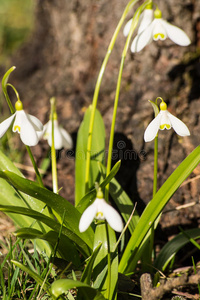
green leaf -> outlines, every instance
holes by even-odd
[[[116,252],[117,251],[113,252],[115,247],[116,241],[116,236],[114,231],[108,224],[104,223],[99,223],[96,227],[94,243],[94,252],[97,246],[98,247],[101,241],[102,245],[97,255],[93,268],[93,275],[94,287],[102,291],[102,294],[108,299],[108,288],[110,285],[110,295],[109,299],[116,300],[116,294],[118,279],[118,256]],[[110,277],[109,279],[108,264],[108,248],[110,252],[110,262],[111,264]],[[108,240],[109,242],[109,248],[108,245]]]
[[[54,231],[50,231],[45,234],[38,230],[30,228],[23,228],[16,231],[15,230],[15,235],[20,238],[27,239],[40,239],[45,240],[52,246],[52,250],[59,238],[59,241],[57,251],[58,256],[68,261],[73,263],[76,266],[80,266],[80,259],[79,254],[75,245],[66,235],[62,234],[60,236],[60,240],[59,237],[59,233]]]
[[[69,202],[65,199],[59,195],[52,192],[42,187],[38,184],[30,180],[21,177],[13,173],[8,171],[3,171],[5,172],[0,172],[0,176],[6,179],[17,189],[43,202],[53,209],[57,214],[56,216],[61,224],[62,222],[63,213],[65,212],[65,216],[63,222],[67,228],[68,228],[78,236],[92,249],[94,234],[92,228],[88,228],[87,232],[80,233],[78,226],[79,226],[79,222],[81,215],[77,209]]]
[[[47,283],[44,283],[44,286],[43,283],[44,279],[38,274],[32,270],[28,268],[28,267],[17,261],[13,260],[11,260],[11,262],[22,270],[30,275],[39,285],[43,285],[44,288],[47,292],[49,295],[48,289],[49,291],[49,286],[51,286]]]
[[[24,215],[25,215],[40,221],[56,232],[59,233],[61,225],[51,218],[31,209],[29,209],[22,207],[10,206],[6,206],[0,205],[0,211],[18,214],[20,214],[20,217]],[[82,254],[86,257],[90,256],[90,250],[85,242],[73,232],[64,226],[62,228],[62,234],[63,234],[69,238],[72,242],[76,243],[77,247],[79,248]]]
[[[84,210],[92,203],[96,196],[96,189],[94,188],[83,197],[79,203],[77,207],[77,208],[79,211],[79,212],[83,213]],[[117,173],[121,165],[121,161],[118,161],[113,167],[108,175],[102,182],[99,186],[103,190],[106,186],[112,179]],[[97,164],[100,164],[101,168],[105,167],[101,164],[99,163]]]
[[[96,247],[88,261],[86,266],[84,270],[81,278],[81,282],[83,282],[87,284],[90,284],[91,280],[91,277],[93,269],[93,265],[99,251],[102,244],[103,243],[98,243],[100,244]]]
[[[48,214],[48,210],[44,208],[44,204],[36,199],[26,195],[27,194],[19,193],[5,180],[0,178],[0,204],[5,205],[9,205],[32,208],[34,210],[43,211],[43,214]],[[22,174],[8,158],[0,150],[0,170],[7,170],[11,171],[19,176],[24,177]],[[14,222],[18,227],[30,227],[33,222],[32,218],[23,215],[19,217],[20,216],[16,214],[12,214],[6,213]],[[49,255],[51,250],[46,242],[42,241],[37,241],[37,247],[39,251],[45,251]],[[38,222],[34,223],[34,228],[41,229],[45,234],[46,230],[46,227]]]
[[[161,250],[156,259],[154,263],[156,269],[164,271],[169,263],[181,248],[183,248],[186,244],[190,242],[190,239],[195,239],[200,238],[200,230],[199,228],[195,228],[195,229],[186,230],[185,233],[187,234],[180,233],[167,243],[165,245]]]
[[[91,107],[90,105],[86,112],[83,120],[80,126],[78,133],[76,149],[76,154],[75,177],[75,205],[77,206],[80,200],[84,197],[85,193],[85,171],[87,151],[87,146],[89,127],[90,120],[91,114]],[[90,177],[89,188],[94,186],[95,181],[98,181],[99,175],[100,177],[99,170],[97,164],[92,163],[94,160],[95,162],[99,161],[103,163],[105,158],[105,132],[104,123],[100,113],[97,109],[95,115],[93,133],[91,151],[91,162]]]
[[[132,267],[135,264],[134,257],[140,249],[140,245],[147,234],[152,225],[174,193],[183,182],[191,173],[194,169],[200,162],[200,146],[198,146],[176,169],[163,185],[146,207],[132,235],[121,259],[119,267],[119,272],[124,273],[128,273],[133,271]]]
[[[76,288],[80,291],[84,298],[82,299],[87,300],[105,300],[105,299],[101,293],[88,285],[82,282],[69,279],[60,279],[58,280],[53,282],[51,286],[51,293],[57,298],[63,294],[68,292],[68,291],[72,289],[76,289]]]

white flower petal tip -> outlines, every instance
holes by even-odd
[[[92,205],[89,206],[84,212],[81,217],[79,224],[79,232],[83,232],[88,229],[94,218],[102,220],[106,219],[108,223],[115,231],[120,232],[123,230],[123,224],[121,216],[119,214],[113,207],[106,203],[105,199],[96,198]]]
[[[181,29],[176,26],[170,24],[166,21],[162,20],[163,24],[165,24],[165,28],[168,36],[172,41],[180,46],[187,46],[191,44],[191,41],[185,32]]]
[[[131,27],[132,21],[132,19],[130,19],[126,24],[123,30],[123,34],[126,38],[128,35]]]
[[[15,114],[14,114],[8,118],[1,123],[0,124],[0,138],[3,136],[10,126],[15,117]]]
[[[190,136],[190,132],[188,128],[185,124],[185,123],[181,121],[181,120],[174,116],[170,113],[168,111],[168,118],[169,118],[173,128],[176,133],[180,136]]]
[[[54,145],[56,150],[58,150],[62,148],[71,149],[73,146],[73,142],[71,137],[65,129],[61,128],[58,124],[57,120],[54,120]],[[48,141],[49,146],[51,147],[52,145],[52,121],[50,120],[44,125],[44,129],[43,132],[39,136],[40,140],[42,138]]]

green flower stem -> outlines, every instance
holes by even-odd
[[[88,192],[89,188],[89,181],[90,167],[91,155],[92,137],[94,124],[95,114],[96,109],[97,105],[98,97],[101,84],[104,72],[109,58],[115,43],[116,39],[126,17],[128,13],[131,9],[138,1],[139,0],[131,0],[127,5],[117,26],[110,43],[105,57],[100,70],[96,84],[93,98],[92,109],[89,127],[88,137],[87,150],[86,160],[85,181],[85,187],[86,193]]]
[[[118,105],[119,97],[121,82],[122,74],[125,60],[127,52],[128,51],[132,35],[138,23],[139,19],[141,13],[144,9],[151,1],[145,1],[136,11],[134,15],[130,31],[125,44],[122,55],[121,60],[116,90],[114,106],[113,113],[111,128],[109,144],[108,156],[107,165],[107,175],[110,173],[112,160],[113,143],[114,139],[114,135],[116,119]],[[105,198],[108,202],[109,192],[109,184],[108,184],[105,191]]]
[[[154,197],[157,191],[157,178],[158,162],[158,135],[157,135],[154,140],[154,174],[153,189],[153,197]]]
[[[31,150],[29,146],[26,145],[26,148],[32,163],[33,167],[35,171],[36,177],[38,182],[41,187],[44,187],[44,185],[42,181],[42,179],[37,166],[35,161]]]
[[[56,99],[54,97],[50,99],[51,107],[51,111],[52,129],[52,142],[51,151],[52,169],[52,175],[53,191],[54,193],[58,193],[58,188],[57,171],[56,153],[55,147],[54,136],[54,122],[56,111],[55,107],[56,103]]]

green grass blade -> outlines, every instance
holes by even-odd
[[[38,184],[30,180],[21,177],[12,172],[5,170],[7,171],[0,172],[0,176],[9,181],[16,189],[21,191],[41,201],[46,204],[57,213],[56,216],[60,221],[61,224],[62,222],[63,211],[65,215],[63,223],[73,232],[83,240],[91,249],[93,244],[94,233],[91,227],[84,233],[80,233],[79,228],[79,222],[81,215],[79,211],[69,202],[65,199],[59,195],[54,193],[53,192],[42,187]]]
[[[0,205],[0,211],[18,214],[22,215],[26,215],[30,217],[38,220],[42,222],[48,226],[50,228],[56,232],[59,233],[59,232],[61,225],[55,221],[48,217],[42,214],[27,208],[11,206],[6,206]],[[70,230],[64,226],[62,228],[62,233],[72,240],[72,242],[76,243],[81,252],[85,257],[90,256],[90,249],[89,249],[87,244],[79,237]]]
[[[191,173],[200,161],[200,146],[198,146],[176,169],[172,174],[166,181],[147,206],[142,215],[131,237],[122,257],[120,263],[119,268],[119,272],[124,273],[133,271],[131,267],[135,264],[134,257],[135,253],[137,252],[143,240],[151,227],[153,223],[162,211],[164,207],[178,188],[183,182]]]
[[[155,268],[160,269],[158,270],[164,271],[169,263],[180,249],[184,247],[186,244],[190,242],[190,239],[195,239],[200,238],[200,229],[198,228],[194,229],[193,229],[185,231],[186,235],[182,233],[180,233],[167,243],[161,250],[156,259],[154,263]]]

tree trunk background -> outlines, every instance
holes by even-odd
[[[117,119],[115,146],[122,161],[122,166],[117,178],[133,200],[138,202],[138,210],[142,209],[144,203],[148,203],[152,196],[153,168],[153,154],[154,142],[144,143],[143,136],[145,129],[153,117],[153,110],[148,100],[154,100],[159,96],[166,100],[170,112],[178,117],[187,124],[191,132],[191,136],[182,138],[176,135],[173,130],[160,132],[159,137],[158,185],[160,186],[187,155],[199,144],[200,120],[200,24],[199,20],[200,0],[160,1],[156,2],[163,13],[163,18],[180,27],[188,34],[193,43],[188,47],[181,47],[174,44],[168,39],[163,42],[153,42],[138,54],[132,54],[128,51],[123,74]],[[80,0],[38,0],[36,5],[35,18],[35,29],[29,40],[11,59],[11,64],[17,67],[10,79],[19,91],[26,110],[40,118],[43,123],[47,122],[50,111],[49,99],[54,95],[57,99],[57,106],[60,123],[72,134],[74,140],[85,110],[91,103],[98,73],[109,43],[115,28],[128,1],[124,0]],[[114,97],[121,56],[125,41],[124,35],[120,32],[105,72],[100,92],[98,107],[104,118],[108,138],[112,117]],[[60,194],[73,203],[74,196],[74,159],[62,151],[59,159],[58,168],[59,187],[63,187]],[[173,233],[178,232],[177,225],[196,226],[199,222],[199,204],[189,208],[163,214],[161,222],[167,230],[173,228]],[[200,185],[198,179],[185,185],[179,189],[170,201],[165,210],[173,209],[177,206],[199,200]],[[32,149],[38,161],[48,147],[44,141]],[[51,187],[51,174],[45,176],[45,183]],[[193,173],[191,177],[199,176],[200,170],[199,166]],[[125,150],[132,150],[132,158],[125,155]],[[132,17],[133,10],[128,16]]]

